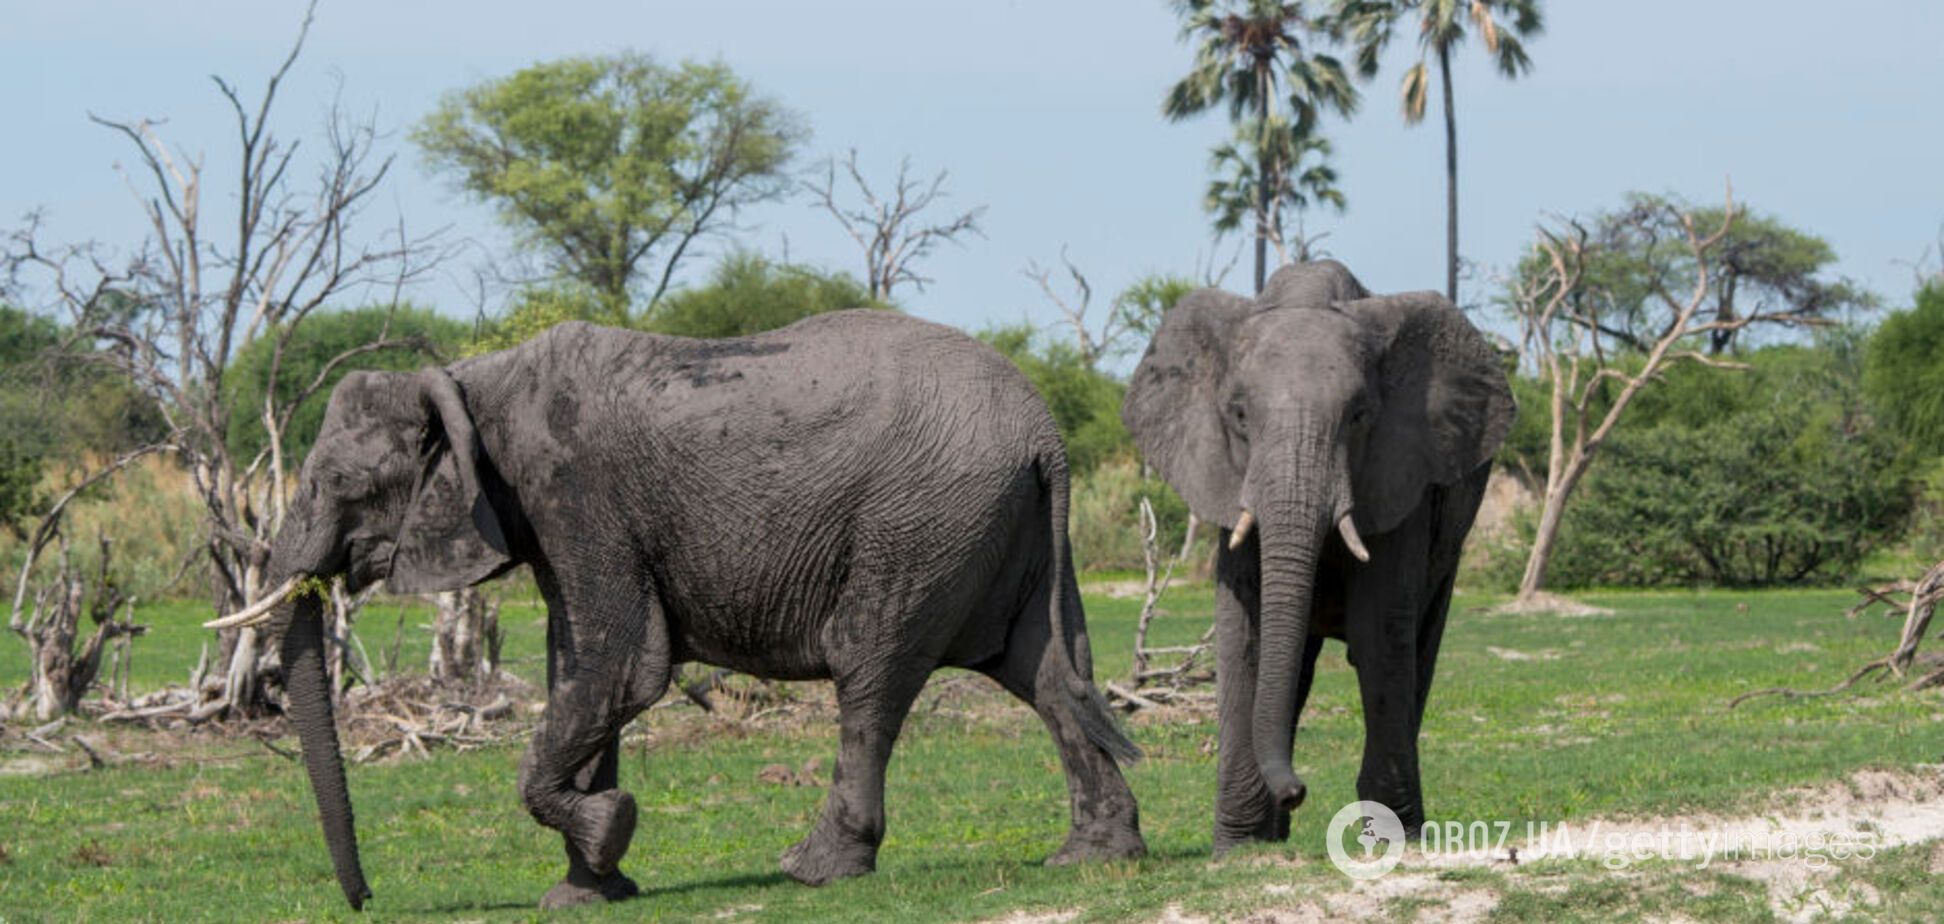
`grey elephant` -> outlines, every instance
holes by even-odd
[[[1305,785],[1292,768],[1293,737],[1324,637],[1345,639],[1360,687],[1366,733],[1357,796],[1389,806],[1414,834],[1424,822],[1417,744],[1462,544],[1483,494],[1491,459],[1511,423],[1515,408],[1503,368],[1485,338],[1445,298],[1430,292],[1372,297],[1341,263],[1323,261],[1283,267],[1254,300],[1209,288],[1192,292],[1167,312],[1132,378],[1122,415],[1142,454],[1202,520],[1221,526],[1215,570],[1219,745],[1214,849],[1218,855],[1244,842],[1286,840],[1290,812],[1304,800]]]
[[[815,828],[780,858],[785,873],[812,885],[872,871],[884,832],[883,773],[906,713],[934,669],[952,665],[984,673],[1036,710],[1056,741],[1068,781],[1072,828],[1050,863],[1144,855],[1136,805],[1117,764],[1138,756],[1094,687],[1080,596],[1068,562],[1068,474],[1062,440],[1033,386],[998,353],[957,331],[890,312],[856,311],[821,315],[766,334],[717,342],[671,338],[569,322],[515,348],[416,373],[355,373],[336,387],[266,569],[275,590],[220,625],[266,624],[280,636],[288,700],[341,888],[354,908],[368,898],[325,679],[316,579],[341,575],[352,589],[382,581],[399,594],[464,587],[527,564],[548,607],[548,702],[520,768],[519,791],[534,819],[564,835],[569,871],[542,900],[544,908],[628,897],[638,889],[618,868],[637,822],[634,799],[616,786],[618,736],[625,724],[663,695],[677,666],[692,660],[778,680],[834,679],[842,736],[832,784]]]

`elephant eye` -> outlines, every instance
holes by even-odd
[[[1245,409],[1243,405],[1239,400],[1230,401],[1229,410],[1230,416],[1239,424],[1245,424],[1247,418]]]

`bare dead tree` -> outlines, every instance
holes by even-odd
[[[1050,270],[1031,260],[1021,273],[1036,283],[1046,298],[1060,314],[1063,322],[1073,333],[1075,344],[1084,363],[1091,368],[1117,348],[1130,333],[1120,312],[1111,310],[1098,331],[1091,330],[1087,316],[1092,307],[1093,289],[1086,276],[1069,258],[1067,246],[1063,245],[1060,252],[1060,260],[1072,283],[1073,293],[1064,297],[1052,283]]]
[[[1212,625],[1195,644],[1183,646],[1149,646],[1148,639],[1151,624],[1161,611],[1159,606],[1183,557],[1165,555],[1159,545],[1158,522],[1148,498],[1142,497],[1139,503],[1139,528],[1143,543],[1145,574],[1142,609],[1137,622],[1130,675],[1125,683],[1107,682],[1106,694],[1129,709],[1149,708],[1185,701],[1189,696],[1189,688],[1213,680],[1212,671],[1196,671],[1212,644],[1214,633]]]
[[[227,194],[206,203],[203,158],[164,140],[155,121],[90,118],[128,142],[134,167],[123,174],[147,222],[147,237],[128,259],[117,261],[98,243],[43,246],[38,215],[8,237],[6,267],[10,281],[35,273],[76,334],[103,345],[88,355],[136,384],[167,424],[168,447],[184,466],[203,505],[212,602],[218,613],[234,612],[260,595],[270,539],[281,525],[291,484],[282,442],[293,415],[353,357],[387,349],[426,349],[417,338],[394,338],[388,323],[378,338],[329,359],[312,380],[294,393],[277,387],[285,355],[305,320],[322,306],[347,297],[387,293],[395,308],[402,287],[430,269],[439,257],[430,238],[412,238],[398,225],[366,242],[352,228],[390,170],[391,158],[376,153],[377,131],[371,118],[354,119],[334,102],[314,166],[298,159],[299,145],[271,129],[273,107],[306,41],[315,10],[313,3],[285,57],[252,101],[220,76],[212,79],[234,118],[237,167]],[[267,435],[263,451],[243,459],[229,449],[231,418],[226,378],[235,349],[258,337],[274,338],[259,415]],[[252,712],[266,701],[259,681],[267,662],[254,628],[226,631],[220,639],[221,689],[191,716],[200,719],[235,709]]]
[[[958,243],[961,235],[984,235],[978,224],[987,207],[978,206],[937,223],[925,224],[918,216],[946,195],[947,171],[941,170],[928,181],[912,176],[909,157],[902,159],[891,189],[879,192],[864,178],[856,148],[851,148],[844,162],[845,172],[862,203],[855,205],[840,204],[836,160],[826,159],[821,176],[803,183],[819,207],[833,216],[864,252],[867,289],[875,300],[889,301],[896,286],[908,283],[920,290],[934,280],[919,274],[914,266],[942,242]]]
[[[1698,228],[1693,212],[1666,200],[1641,200],[1625,211],[1605,217],[1594,230],[1572,221],[1553,229],[1542,228],[1524,272],[1509,283],[1506,302],[1521,331],[1520,359],[1549,385],[1550,444],[1540,520],[1514,607],[1541,604],[1544,583],[1567,503],[1638,394],[1677,363],[1693,363],[1721,369],[1745,369],[1745,365],[1715,358],[1704,352],[1705,342],[1714,332],[1759,324],[1816,325],[1823,320],[1785,308],[1724,318],[1707,311],[1711,260],[1739,214],[1730,188],[1718,226]],[[1671,244],[1685,248],[1694,276],[1686,291],[1677,291],[1678,280],[1655,279],[1647,303],[1660,315],[1644,328],[1657,332],[1636,349],[1614,343],[1601,318],[1612,299],[1588,282],[1585,268],[1595,249],[1645,251]]]
[[[477,587],[428,595],[435,606],[434,638],[427,669],[434,680],[463,683],[489,679],[497,672],[503,634],[499,624],[499,603],[488,599]]]
[[[30,715],[43,723],[76,711],[98,678],[107,643],[121,639],[125,658],[127,639],[147,633],[147,626],[133,623],[134,600],[125,596],[111,576],[112,543],[101,536],[98,572],[90,582],[73,563],[65,534],[56,525],[51,531],[58,550],[56,571],[51,580],[34,594],[31,610],[26,613],[17,601],[8,628],[26,641],[30,654],[30,676],[17,712],[22,716]],[[84,613],[96,628],[77,652],[74,645]],[[119,621],[114,617],[118,610],[124,615]]]

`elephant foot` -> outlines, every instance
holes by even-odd
[[[1253,823],[1225,823],[1218,821],[1214,835],[1213,857],[1219,859],[1234,849],[1253,844],[1269,844],[1282,843],[1288,840],[1290,828],[1290,813],[1276,809]]]
[[[617,871],[596,875],[580,870],[572,870],[564,879],[549,890],[541,900],[539,906],[544,912],[588,904],[623,901],[638,896],[640,890],[633,880]]]
[[[585,859],[588,868],[596,877],[611,874],[628,850],[637,821],[636,803],[629,793],[615,788],[585,796],[575,808],[573,823],[568,834]]]
[[[1135,825],[1110,825],[1083,830],[1077,828],[1071,831],[1062,847],[1045,861],[1047,866],[1061,866],[1085,862],[1138,859],[1146,856],[1147,851],[1144,839]]]
[[[811,835],[786,850],[779,861],[782,871],[804,885],[819,886],[842,879],[866,874],[875,871],[876,847],[852,839],[820,836],[820,832],[814,830]]]

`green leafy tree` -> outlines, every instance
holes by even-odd
[[[1926,459],[1944,456],[1944,281],[1934,281],[1917,292],[1912,309],[1887,316],[1868,341],[1863,382],[1872,406],[1899,435],[1914,457]]]
[[[226,379],[229,430],[226,442],[236,458],[252,459],[268,445],[263,419],[264,388],[274,382],[280,412],[289,415],[284,427],[283,454],[290,460],[304,459],[317,437],[330,390],[353,369],[411,371],[443,357],[454,356],[471,335],[470,325],[438,315],[429,309],[378,305],[339,311],[323,310],[312,313],[286,343],[280,360],[276,355],[278,331],[273,330],[251,340],[238,350]],[[387,341],[399,343],[395,347],[359,352],[361,348]]]
[[[462,190],[497,207],[501,216],[553,270],[599,294],[611,322],[629,319],[631,296],[645,278],[645,305],[651,310],[669,289],[677,270],[698,240],[723,229],[739,208],[781,196],[791,187],[784,168],[805,134],[799,117],[755,91],[723,65],[686,62],[669,68],[640,53],[548,61],[446,96],[410,135],[432,166],[455,176]]]
[[[1862,396],[1860,349],[1840,335],[1811,346],[1772,347],[1750,355],[1745,373],[1728,377],[1694,364],[1670,369],[1662,386],[1642,395],[1631,429],[1617,435],[1602,466],[1588,480],[1580,502],[1571,508],[1553,572],[1556,581],[1573,586],[1697,584],[1771,586],[1847,580],[1872,548],[1892,539],[1908,505],[1896,436],[1867,412]]]
[[[1876,298],[1850,281],[1828,275],[1838,257],[1824,238],[1789,226],[1774,217],[1740,207],[1706,264],[1707,300],[1702,313],[1713,320],[1704,342],[1710,356],[1730,351],[1742,338],[1745,320],[1776,318],[1775,328],[1827,327],[1849,314],[1874,309]],[[1606,221],[1598,247],[1588,251],[1583,268],[1585,284],[1575,295],[1577,312],[1597,319],[1603,333],[1628,350],[1641,351],[1660,333],[1655,327],[1663,292],[1693,284],[1698,269],[1681,227],[1663,221]],[[1618,217],[1664,215],[1670,203],[1691,216],[1698,228],[1723,226],[1726,213],[1719,207],[1688,207],[1666,196],[1632,194]]]
[[[1076,479],[1091,473],[1103,463],[1132,456],[1132,440],[1119,418],[1126,385],[1092,367],[1074,344],[1066,340],[1042,338],[1031,325],[1021,324],[986,329],[977,336],[1014,362],[1029,379],[1046,402],[1067,445],[1070,468]]]
[[[773,261],[752,253],[738,251],[719,263],[704,284],[672,293],[640,326],[650,331],[681,336],[714,338],[742,336],[782,327],[815,314],[853,308],[890,308],[888,304],[873,298],[864,286],[846,274]]]
[[[86,466],[90,454],[110,454],[161,438],[166,427],[160,415],[124,377],[97,361],[101,359],[52,318],[0,304],[0,526],[18,534],[27,518],[41,513],[46,499],[40,489],[48,473]]]
[[[1532,65],[1524,46],[1525,40],[1538,36],[1543,27],[1539,0],[1340,0],[1339,21],[1355,45],[1358,72],[1368,79],[1376,74],[1381,53],[1389,44],[1399,23],[1406,20],[1417,38],[1418,58],[1401,79],[1403,117],[1411,125],[1423,120],[1429,93],[1428,59],[1435,59],[1441,85],[1446,148],[1447,212],[1447,298],[1457,303],[1458,255],[1458,192],[1456,120],[1450,61],[1466,37],[1468,20],[1503,77],[1514,79],[1530,71]]]
[[[1123,327],[1134,340],[1133,349],[1143,349],[1158,328],[1163,314],[1187,294],[1202,286],[1196,280],[1183,276],[1160,273],[1153,273],[1138,278],[1122,290],[1115,298],[1114,307],[1116,315],[1121,318]]]
[[[9,306],[0,305],[0,525],[19,535],[25,518],[35,513],[40,501],[39,488],[47,457],[55,443],[52,422],[46,408],[48,355],[60,342],[59,326],[50,320]]]
[[[506,310],[500,317],[481,324],[479,333],[463,352],[471,355],[510,348],[526,341],[557,324],[567,321],[603,322],[605,312],[599,294],[579,283],[567,281],[525,286],[515,292]]]
[[[1282,196],[1305,151],[1290,142],[1289,132],[1300,129],[1307,138],[1324,110],[1348,115],[1357,105],[1357,95],[1338,58],[1316,52],[1312,46],[1330,37],[1335,27],[1329,18],[1312,11],[1310,4],[1272,0],[1177,0],[1175,8],[1182,21],[1181,37],[1197,45],[1191,72],[1172,87],[1163,102],[1163,114],[1176,122],[1224,105],[1237,129],[1234,158],[1253,162],[1252,177],[1256,291],[1260,291],[1267,277],[1267,247],[1280,223],[1280,210],[1288,203]],[[1224,179],[1232,183],[1235,175],[1217,150],[1217,168],[1232,171]]]

